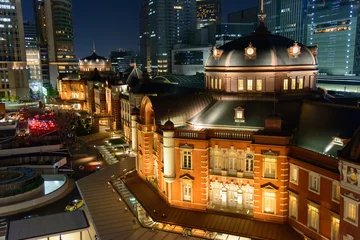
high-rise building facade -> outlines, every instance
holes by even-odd
[[[150,43],[150,53],[152,69],[153,74],[167,74],[171,72],[171,51],[174,45],[181,44],[188,44],[191,34],[196,28],[196,0],[156,0],[158,1],[149,0],[149,21]]]
[[[29,21],[24,21],[24,33],[25,39],[26,55],[26,59],[28,71],[29,86],[32,91],[34,96],[39,97],[41,96],[42,89],[43,83],[41,67],[40,56],[40,51],[37,38],[36,27],[34,23]]]
[[[320,73],[332,75],[360,74],[360,44],[356,39],[359,33],[359,1],[346,0],[342,1],[331,0],[327,1],[315,0],[309,3],[308,10],[307,45],[313,45],[318,44],[319,48],[318,53],[318,58]]]
[[[227,19],[228,23],[257,23],[258,21],[257,15],[258,11],[258,7],[251,7],[253,8],[249,8],[234,12],[228,14]]]
[[[151,67],[150,48],[150,43],[149,22],[149,3],[147,0],[143,0],[139,17],[140,21],[139,20],[140,40],[140,62],[143,68],[147,70],[149,72],[151,71]]]
[[[44,83],[51,84],[55,87],[58,73],[65,73],[74,71],[77,67],[77,62],[75,58],[73,29],[72,14],[72,0],[34,0],[35,17],[40,44],[40,50],[44,67],[43,68]]]
[[[21,0],[2,0],[0,7],[1,8],[0,15],[0,42],[1,40],[0,49],[0,98],[6,98],[12,96],[16,96],[20,99],[29,99],[29,87],[27,73],[24,37],[24,31],[22,13]]]
[[[118,50],[120,51],[111,51],[110,55],[110,59],[112,67],[112,71],[115,73],[122,73],[126,71],[131,65],[131,64],[135,63],[135,59],[136,59],[135,53],[132,51],[126,51],[122,49]]]
[[[199,29],[205,26],[212,24],[221,22],[221,10],[222,12],[221,4],[221,0],[196,0],[197,10],[197,29]]]
[[[306,12],[308,0],[273,0],[271,1],[264,1],[263,11],[267,16],[265,19],[265,23],[269,31],[270,31],[274,34],[280,35],[301,42],[304,40],[305,28]],[[261,12],[261,0],[260,0],[259,5],[260,7],[259,12]]]

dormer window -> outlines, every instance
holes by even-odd
[[[342,139],[338,137],[333,137],[333,144],[335,145],[344,146],[343,139]]]
[[[235,111],[235,118],[234,116],[235,122],[245,122],[244,111],[244,109],[240,107],[238,107],[234,109]]]

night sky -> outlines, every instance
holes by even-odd
[[[95,41],[97,53],[103,56],[108,56],[111,50],[116,50],[120,48],[131,50],[137,50],[139,42],[139,27],[138,18],[141,4],[141,0],[73,0],[73,18],[75,41],[76,58],[81,58],[90,55],[92,52],[93,41]],[[255,6],[257,2],[256,0],[223,0],[223,21],[226,21],[228,13]],[[33,20],[32,0],[23,0],[23,16],[24,20]]]

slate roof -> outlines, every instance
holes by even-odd
[[[191,86],[198,86],[202,88],[205,88],[205,78],[204,74],[198,74],[190,76],[178,75],[170,75],[156,76],[156,77],[152,79],[152,82],[174,83],[175,84]]]
[[[206,111],[201,113],[193,119],[189,120],[191,123],[206,127],[206,126],[241,127],[248,127],[261,128],[265,126],[265,118],[272,114],[274,107],[274,103],[271,101],[264,101],[256,100],[252,101],[238,100],[221,100],[218,101]],[[285,129],[292,129],[297,126],[301,104],[301,100],[296,100],[292,101],[280,101],[276,103],[276,112],[283,120]],[[236,123],[234,119],[235,113],[235,108],[240,107],[244,109],[245,123]]]
[[[61,213],[33,218],[28,219],[24,219],[10,222],[8,227],[7,238],[9,240],[16,240],[34,238],[40,238],[43,236],[53,235],[53,234],[69,232],[88,228],[89,224],[83,211],[79,210],[79,211]]]
[[[283,240],[298,240],[303,239],[289,224],[280,224],[255,220],[238,216],[232,216],[216,214],[211,212],[207,212],[195,211],[171,207],[166,202],[159,194],[138,176],[136,172],[134,172],[126,176],[125,183],[135,197],[142,205],[154,221],[165,223],[176,224],[182,226],[210,231],[210,232],[214,232],[230,234],[238,236],[247,237],[254,239]],[[163,213],[167,217],[161,217]]]
[[[173,84],[166,83],[162,83],[146,82],[148,83],[144,83],[137,85],[139,86],[131,90],[133,93],[144,94],[152,94],[171,95],[188,94],[192,94],[200,91],[202,91],[197,88],[195,88]]]
[[[291,58],[288,54],[288,48],[294,45],[295,41],[285,37],[269,34],[255,34],[243,37],[230,42],[218,48],[224,51],[219,60],[216,60],[211,54],[206,63],[206,67],[238,67],[269,66],[289,66],[310,65],[314,65],[314,69],[316,69],[316,61],[310,49],[300,43],[297,44],[301,47],[300,52],[297,58]],[[245,59],[245,49],[249,46],[250,42],[256,50],[256,58],[251,60]]]
[[[327,103],[309,102],[304,102],[302,106],[299,122],[299,128],[296,137],[296,145],[309,150],[323,153],[334,137],[338,137],[344,139],[351,139],[354,133],[360,126],[360,108],[348,106]],[[337,146],[326,153],[337,157],[337,150],[343,149]]]
[[[155,119],[155,123],[162,125],[169,119],[176,125],[182,124],[186,123],[188,119],[190,119],[194,117],[211,103],[214,101],[210,93],[199,93],[197,94],[186,95],[176,96],[149,96],[153,107]]]
[[[80,60],[85,60],[89,61],[93,60],[96,61],[97,59],[102,60],[107,60],[106,58],[98,55],[94,52],[93,53],[93,54],[84,58],[83,58]]]

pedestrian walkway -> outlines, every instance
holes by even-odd
[[[107,240],[120,239],[125,240],[129,239],[134,240],[162,239],[175,240],[186,239],[183,235],[170,232],[161,231],[150,228],[145,228],[138,222],[126,203],[119,195],[115,189],[111,185],[109,181],[118,179],[118,176],[122,176],[127,171],[135,168],[135,161],[119,161],[119,162],[80,180],[77,183],[78,188],[88,210],[95,228],[98,238],[102,240]],[[199,238],[191,237],[187,237],[186,240],[199,240]]]

